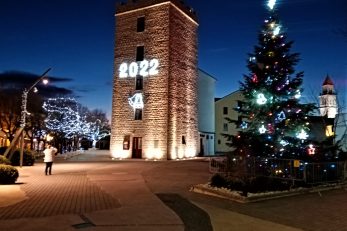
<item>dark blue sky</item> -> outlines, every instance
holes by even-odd
[[[114,45],[114,24],[115,0],[0,0],[0,72],[16,70],[39,74],[43,73],[47,68],[52,67],[50,75],[74,79],[58,85],[74,90],[80,96],[79,101],[90,108],[100,108],[109,114],[111,110]],[[301,53],[301,60],[296,70],[305,72],[304,85],[306,98],[313,102],[313,94],[318,94],[325,76],[329,73],[336,84],[342,100],[347,101],[347,38],[336,32],[342,29],[347,29],[347,0],[281,0],[278,4],[280,18],[290,40],[294,40],[294,45],[292,51]],[[218,81],[216,87],[216,97],[221,97],[239,88],[238,81],[242,80],[242,75],[248,73],[246,66],[247,53],[252,52],[257,42],[258,31],[267,14],[264,0],[223,1],[219,0],[212,1],[190,0],[187,3],[197,11],[199,18],[199,67],[214,76]]]

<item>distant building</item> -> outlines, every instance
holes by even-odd
[[[234,109],[242,106],[241,103],[243,96],[241,91],[236,91],[220,99],[216,99],[215,106],[215,128],[216,132],[215,139],[215,150],[216,154],[221,154],[226,153],[231,151],[233,149],[227,145],[228,141],[223,135],[224,134],[236,135],[238,131],[236,124],[230,123],[224,118],[229,118],[233,120],[240,120],[241,118],[238,112]]]
[[[215,154],[215,105],[214,101],[215,91],[215,85],[216,79],[207,73],[200,69],[198,71],[198,124],[200,139],[199,156],[210,156]]]
[[[347,131],[347,122],[346,113],[339,112],[337,101],[337,95],[335,91],[334,84],[329,75],[326,77],[322,85],[322,91],[319,97],[319,106],[320,116],[316,116],[312,121],[313,121],[311,132],[314,140],[320,142],[328,139],[331,144],[338,142],[343,151],[347,151],[347,139],[346,135]]]
[[[336,96],[336,92],[335,91],[333,82],[329,76],[330,75],[327,75],[325,80],[323,83],[322,87],[322,91],[319,97],[319,104],[320,115],[323,117],[334,119],[335,118],[337,113],[338,113],[338,108]]]

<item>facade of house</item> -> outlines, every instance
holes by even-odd
[[[239,118],[239,113],[234,109],[241,106],[240,102],[243,98],[241,91],[236,91],[220,99],[216,99],[215,106],[215,128],[216,132],[215,139],[215,151],[217,154],[221,154],[229,152],[233,149],[227,145],[228,141],[222,134],[229,134],[233,135],[237,134],[238,130],[236,124],[230,123],[224,118],[229,118],[233,120],[237,120],[241,118]]]
[[[177,159],[197,156],[199,149],[198,114],[198,90],[197,82],[198,78],[197,57],[197,34],[198,24],[196,16],[191,8],[187,7],[182,1],[152,0],[137,0],[119,4],[116,11],[115,65],[112,110],[112,117],[110,147],[111,156],[115,158],[168,159]]]
[[[212,76],[199,68],[198,73],[198,125],[200,138],[199,147],[199,156],[213,156],[215,153],[215,104],[214,106],[215,87],[216,79]]]

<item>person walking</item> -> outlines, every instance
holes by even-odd
[[[50,176],[51,174],[52,166],[54,159],[56,152],[57,154],[57,149],[50,144],[47,144],[46,149],[44,151],[44,162],[46,163],[45,174],[46,176],[48,172],[49,174]]]

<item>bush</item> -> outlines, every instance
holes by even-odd
[[[29,150],[24,150],[23,153],[23,166],[30,166],[34,165],[35,161],[35,156],[33,152]],[[12,158],[10,160],[13,166],[19,166],[20,164],[20,149],[17,149],[13,154]]]
[[[15,167],[8,165],[0,164],[0,184],[14,184],[16,181],[19,175],[18,171]]]
[[[219,174],[216,174],[211,177],[211,181],[210,185],[214,187],[226,187],[228,186],[228,182],[227,179]]]
[[[4,146],[5,147],[0,147],[0,155],[3,155],[8,147]]]
[[[0,164],[11,165],[11,162],[5,157],[1,155],[0,156]]]

